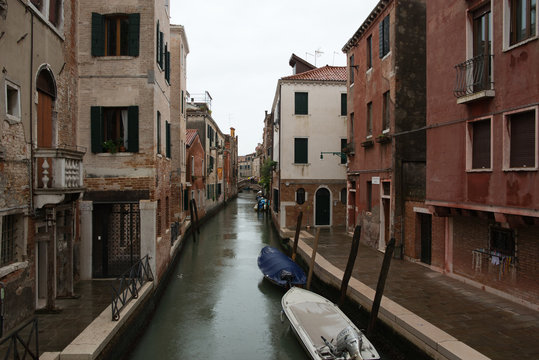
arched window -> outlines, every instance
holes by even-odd
[[[304,188],[299,188],[296,192],[296,200],[297,204],[301,205],[302,204],[305,202],[305,192]]]
[[[342,188],[340,194],[340,198],[342,199],[340,199],[342,204],[346,205],[347,200],[346,197],[347,193],[346,188]]]

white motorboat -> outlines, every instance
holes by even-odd
[[[337,306],[325,298],[313,292],[293,286],[282,298],[282,304],[283,312],[287,317],[293,330],[305,349],[313,360],[346,360],[350,359],[361,360],[371,360],[380,359],[378,352],[367,338]]]

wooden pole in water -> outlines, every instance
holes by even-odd
[[[317,251],[319,236],[320,232],[320,228],[317,228],[317,229],[314,241],[313,247],[310,264],[309,269],[307,282],[306,287],[307,290],[311,289],[310,288],[311,280],[315,262],[315,259]]]
[[[376,292],[370,316],[369,321],[367,332],[367,336],[371,336],[373,332],[379,309],[381,300],[383,295],[384,288],[390,265],[391,260],[395,246],[395,239],[391,237],[391,239],[386,247],[386,249],[380,274],[376,290]]]
[[[345,299],[348,285],[353,269],[357,255],[360,241],[361,230],[361,226],[357,225],[355,228],[353,236],[352,243],[347,265],[345,270],[341,284],[341,293],[338,305],[340,308],[344,303]]]
[[[193,241],[196,241],[196,234],[195,223],[193,205],[193,199],[191,199],[191,201],[189,203],[190,212],[191,222],[191,229],[193,237]]]
[[[297,246],[299,238],[300,228],[301,230],[302,218],[303,213],[301,210],[298,215],[297,222],[296,230],[294,240],[292,252],[292,256],[291,257],[293,261],[295,261],[297,249]]]
[[[199,223],[198,211],[197,209],[196,200],[194,199],[192,199],[193,203],[193,206],[196,219],[196,226],[197,234],[200,234]]]

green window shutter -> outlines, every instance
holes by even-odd
[[[171,146],[170,129],[170,123],[168,122],[166,122],[166,156],[167,158],[171,158]]]
[[[161,116],[159,111],[157,111],[156,129],[157,137],[157,154],[161,154]]]
[[[296,92],[295,95],[295,114],[300,115],[307,115],[308,113],[308,93],[304,92]]]
[[[294,163],[299,164],[304,164],[308,163],[308,139],[306,138],[295,138],[294,150]]]
[[[341,94],[341,116],[346,116],[347,114],[347,94],[345,93],[343,94]]]
[[[139,133],[138,129],[139,125],[139,110],[138,106],[129,106],[128,109],[128,147],[127,151],[130,152],[135,153],[139,151]]]
[[[128,56],[139,56],[139,48],[140,26],[140,16],[139,12],[134,14],[130,14],[128,20],[129,24],[128,31]]]
[[[103,130],[102,111],[102,107],[96,106],[92,106],[91,109],[91,151],[94,153],[99,153],[103,152]]]
[[[166,53],[166,61],[167,63],[166,70],[167,79],[170,85],[171,82],[170,81],[170,74],[171,70],[170,61],[170,53],[168,50]]]
[[[156,60],[158,64],[160,60],[159,56],[160,52],[159,53],[160,45],[160,36],[159,25],[159,21],[157,21],[156,34]]]
[[[159,64],[162,70],[164,67],[164,63],[163,65],[164,60],[163,51],[164,40],[164,36],[163,32],[160,32],[159,43]]]
[[[182,89],[181,94],[181,113],[183,116],[184,112],[184,103],[185,99],[184,95],[184,91]]]
[[[96,57],[105,55],[105,33],[104,16],[100,14],[96,13],[92,13],[92,56]]]
[[[382,58],[384,55],[384,45],[383,47],[384,41],[384,21],[381,21],[379,24],[379,58]]]

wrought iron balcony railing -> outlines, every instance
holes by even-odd
[[[456,72],[456,85],[454,91],[454,95],[459,98],[471,95],[488,90],[494,90],[494,84],[492,80],[492,63],[493,55],[479,55],[455,66]]]
[[[38,148],[34,151],[33,158],[33,164],[35,172],[34,187],[35,192],[54,193],[59,192],[64,193],[81,191],[83,184],[83,156],[85,152],[79,149],[55,148]]]

